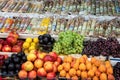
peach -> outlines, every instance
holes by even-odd
[[[27,60],[30,61],[35,61],[36,57],[37,58],[36,54],[32,53],[31,53],[27,55]]]
[[[50,72],[48,73],[47,74],[47,80],[50,80],[55,79],[56,75],[54,72]]]
[[[69,71],[70,76],[75,76],[76,74],[76,70],[73,68],[72,67]]]
[[[38,53],[37,56],[39,59],[43,59],[46,55],[46,53]]]
[[[44,68],[39,68],[37,71],[37,75],[40,77],[44,77],[48,74],[47,73]]]
[[[28,78],[31,79],[35,79],[37,75],[36,71],[34,70],[30,71],[28,74]]]
[[[18,75],[20,79],[24,79],[27,78],[27,72],[24,70],[20,70],[18,74]]]
[[[57,53],[55,52],[50,52],[49,55],[51,55],[53,57],[54,61],[56,61],[58,57]]]
[[[27,71],[31,71],[34,67],[33,63],[29,61],[26,61],[24,64],[24,70]]]
[[[58,61],[55,61],[54,64],[55,65],[58,67],[60,64]]]
[[[58,56],[56,61],[59,62],[60,65],[62,63],[62,59],[59,57]]]
[[[53,72],[55,72],[56,74],[57,70],[57,66],[55,65],[53,65]]]
[[[40,59],[36,59],[34,63],[34,66],[37,68],[41,68],[43,65],[43,61]]]
[[[52,72],[53,70],[53,63],[49,61],[48,61],[44,63],[44,69],[48,72]]]

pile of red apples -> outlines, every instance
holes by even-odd
[[[36,77],[43,78],[47,78],[47,80],[49,79],[50,80],[57,78],[56,77],[57,70],[58,66],[62,63],[62,59],[54,52],[50,52],[49,54],[45,53],[30,53],[30,57],[28,54],[27,58],[28,62],[27,60],[26,62],[22,64],[21,69],[18,74],[18,77],[21,79],[27,79],[25,78],[32,79],[36,79]]]
[[[19,35],[17,34],[19,33],[17,33],[13,31],[12,33],[11,31],[6,39],[0,39],[0,51],[5,52],[20,52],[22,50],[23,40],[18,40]]]

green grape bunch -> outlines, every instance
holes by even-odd
[[[72,54],[81,53],[83,48],[83,46],[84,36],[81,35],[75,32],[69,31],[65,31],[67,32],[63,32],[59,33],[58,38],[58,39],[55,43],[53,47],[53,51],[57,52],[59,54]]]

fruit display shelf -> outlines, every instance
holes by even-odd
[[[19,34],[20,38],[19,36],[20,39],[25,39],[29,37],[34,38],[40,36],[37,34]],[[10,33],[0,33],[0,38],[6,38],[9,34]],[[97,40],[99,38],[95,37],[97,38],[93,37],[85,37],[85,41],[90,40]],[[58,35],[54,35],[54,34],[50,36],[55,37],[53,38],[58,39]],[[120,43],[120,38],[118,38],[117,39]],[[103,36],[103,38],[104,38],[104,37]]]

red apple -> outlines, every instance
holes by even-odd
[[[14,45],[12,48],[12,52],[21,52],[21,47],[18,45]]]
[[[11,52],[11,46],[7,45],[4,45],[2,49],[3,52]]]
[[[16,44],[17,40],[17,38],[10,36],[7,37],[7,42],[11,43],[12,45]]]
[[[54,62],[54,60],[52,56],[48,55],[46,55],[43,59],[44,62],[49,61]]]
[[[50,52],[49,54],[53,57],[54,61],[56,61],[58,56],[56,52]]]
[[[17,38],[19,37],[19,34],[17,32],[13,31],[9,33],[9,37],[10,36]]]
[[[48,74],[47,73],[44,68],[39,68],[37,71],[37,75],[40,77],[44,77]]]
[[[11,43],[10,43],[6,41],[5,42],[4,40],[3,45],[7,45],[11,46]]]
[[[53,63],[49,61],[48,61],[44,63],[44,68],[46,71],[47,72],[52,72],[53,70]]]
[[[28,74],[28,78],[31,79],[35,79],[37,75],[36,71],[34,70],[30,71]]]
[[[22,46],[24,42],[23,40],[17,40],[17,43],[16,44],[22,47]]]
[[[62,62],[62,60],[59,56],[57,59],[57,63],[58,61],[60,65]]]
[[[2,44],[0,44],[0,52],[2,49]]]
[[[51,72],[47,74],[47,80],[50,80],[55,79],[56,75],[54,72]]]
[[[0,39],[0,44],[3,44],[4,40],[2,39]]]

